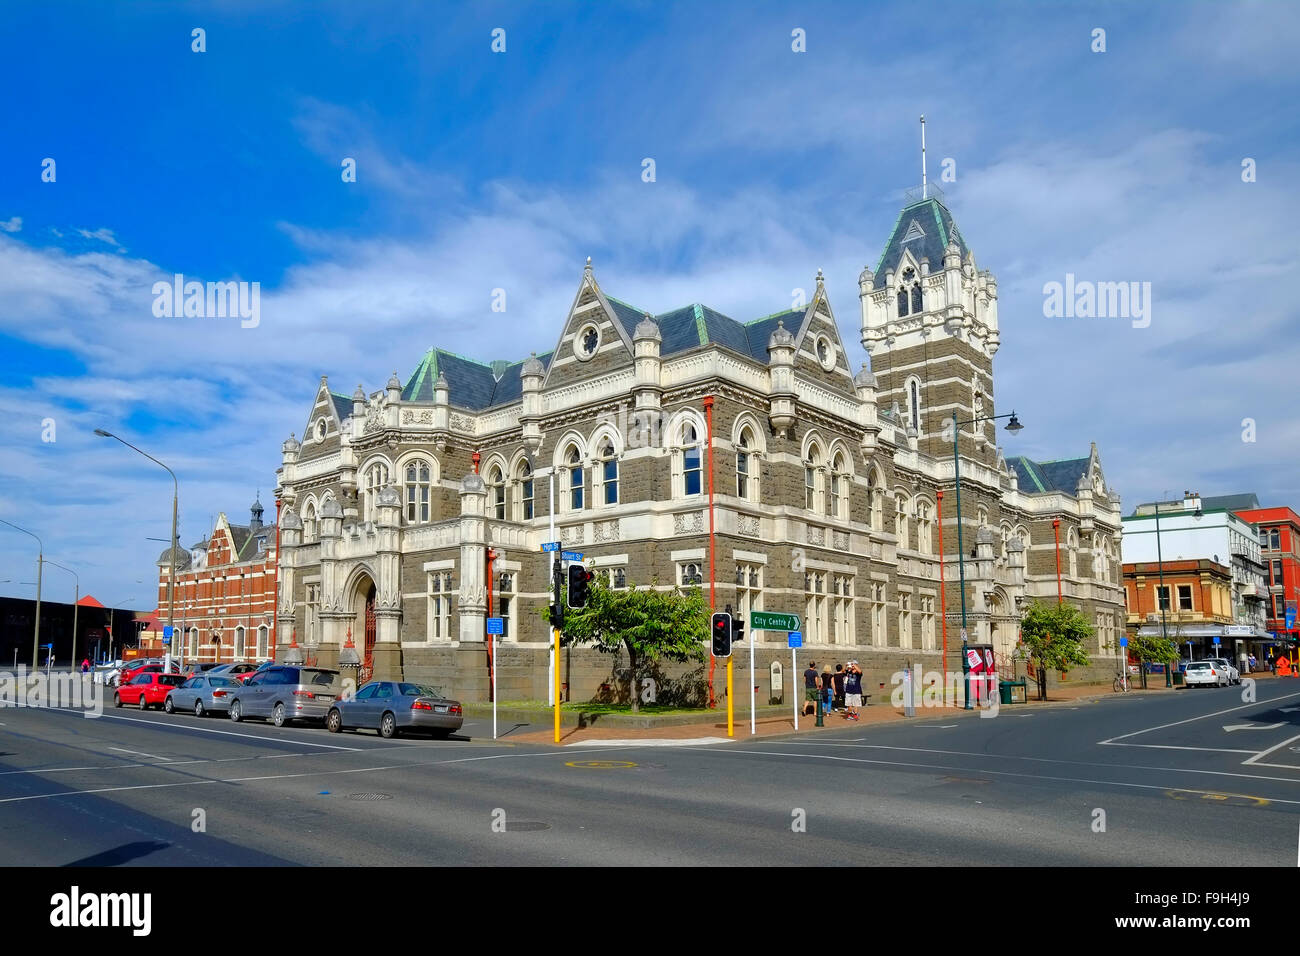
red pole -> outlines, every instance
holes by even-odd
[[[275,592],[272,604],[270,635],[270,643],[268,650],[272,659],[274,659],[274,650],[276,643],[276,630],[278,623],[279,575],[281,510],[282,500],[278,496],[276,500],[277,512],[276,520],[277,526],[276,545],[275,582]]]
[[[714,483],[712,417],[714,398],[711,394],[703,399],[707,417],[709,489],[709,551],[710,573],[710,600],[711,610],[716,610],[715,546]],[[715,659],[711,653],[709,673],[709,708],[715,707],[714,688],[714,677]]]
[[[1058,605],[1063,603],[1062,591],[1059,540],[1059,533],[1060,519],[1053,519],[1053,525],[1055,538],[1056,568],[1058,588]]]
[[[941,611],[942,643],[943,645],[942,656],[944,671],[942,678],[944,682],[944,705],[947,705],[946,691],[947,685],[947,663],[948,644],[946,624],[946,595],[944,565],[943,526],[942,511],[943,493],[940,489],[937,493],[937,505],[939,532]]]
[[[489,548],[486,553],[487,563],[487,613],[485,619],[485,630],[486,628],[486,617],[492,617],[493,599],[493,563],[497,554],[493,549]],[[494,694],[493,690],[494,684],[493,676],[494,668],[493,640],[492,636],[485,633],[485,639],[487,643],[489,675],[489,702],[492,702]]]

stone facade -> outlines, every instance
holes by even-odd
[[[993,420],[958,426],[961,485],[960,545],[950,421],[994,416],[992,358],[999,341],[995,281],[960,243],[949,243],[937,272],[901,245],[915,217],[952,223],[946,209],[931,200],[905,208],[882,257],[892,268],[861,276],[862,339],[874,367],[854,374],[819,272],[809,304],[742,324],[700,304],[652,316],[604,293],[588,261],[554,350],[521,362],[484,364],[432,349],[404,384],[395,373],[384,390],[338,395],[322,377],[303,438],[285,441],[277,491],[283,508],[278,614],[281,639],[294,632],[320,664],[332,664],[351,637],[369,673],[432,681],[466,700],[487,699],[485,620],[490,610],[508,621],[497,655],[502,699],[547,697],[550,631],[539,612],[550,602],[550,566],[540,544],[559,540],[617,587],[701,584],[720,608],[795,612],[804,619],[805,660],[860,660],[875,692],[906,659],[931,670],[959,668],[962,571],[969,639],[1011,653],[1025,600],[1056,597],[1056,522],[1067,554],[1061,591],[1100,627],[1091,650],[1102,673],[1114,670],[1106,636],[1122,634],[1124,607],[1118,557],[1119,497],[1106,486],[1095,445],[1086,457],[1043,463],[1003,456]],[[620,662],[586,649],[564,650],[560,676],[577,700],[598,692]],[[793,679],[785,633],[753,632],[762,702],[773,661],[784,670],[787,702]],[[941,661],[946,601],[949,659]],[[905,282],[908,308],[896,314]],[[946,585],[940,585],[940,536]]]

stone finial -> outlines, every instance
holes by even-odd
[[[355,402],[364,402],[366,397],[363,386],[359,383],[352,396],[352,400]]]
[[[634,329],[634,341],[645,340],[662,341],[662,336],[658,325],[654,320],[649,313],[645,313],[643,318]]]
[[[327,499],[321,507],[320,514],[321,518],[343,518],[343,510],[337,499],[332,497]]]
[[[401,508],[401,497],[397,490],[393,486],[389,485],[384,487],[379,493],[376,499],[376,504],[381,507],[388,506]]]
[[[281,519],[281,530],[301,530],[303,526],[301,520],[292,507],[282,510]]]
[[[529,358],[523,364],[521,371],[521,376],[542,376],[545,372],[545,367],[537,357],[534,351]]]
[[[387,389],[396,389],[400,390],[402,388],[402,384],[395,369],[387,383]]]
[[[991,544],[995,541],[995,537],[991,528],[983,527],[976,532],[976,545]]]
[[[857,387],[875,388],[877,384],[876,378],[864,362],[861,369],[854,378],[854,382]]]
[[[282,443],[282,453],[297,453],[301,448],[301,444],[296,440],[295,433],[291,432],[290,437]]]
[[[471,493],[486,494],[486,484],[481,476],[473,473],[468,473],[462,480],[460,490],[462,494]]]
[[[779,320],[777,329],[773,331],[769,339],[768,348],[769,350],[780,347],[792,347],[794,343],[794,337],[784,326],[783,320]]]
[[[592,260],[590,256],[587,256],[585,265],[584,270],[584,276],[589,278],[592,274]]]

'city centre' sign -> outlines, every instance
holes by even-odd
[[[795,614],[788,614],[753,611],[751,615],[750,627],[754,629],[774,630],[790,632],[800,630],[800,617]]]

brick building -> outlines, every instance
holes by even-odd
[[[185,660],[216,661],[258,661],[270,658],[276,643],[275,626],[276,526],[263,523],[264,510],[259,501],[253,502],[248,525],[231,524],[224,512],[219,514],[209,537],[177,554],[174,622],[184,639],[173,644],[172,653]],[[169,548],[158,557],[158,619],[164,624],[168,619],[168,586],[171,563]]]
[[[1297,607],[1300,603],[1300,518],[1292,509],[1284,507],[1246,509],[1237,512],[1239,517],[1257,527],[1259,537],[1260,559],[1267,569],[1268,596],[1265,608],[1267,631],[1290,644],[1300,637],[1300,626],[1297,622]]]
[[[1240,656],[1234,637],[1234,581],[1229,567],[1208,559],[1186,559],[1157,562],[1124,563],[1123,568],[1127,614],[1126,628],[1131,633],[1153,636],[1166,635],[1178,644],[1185,656],[1191,643],[1193,660],[1207,656],[1212,652],[1214,638],[1219,637],[1223,655]]]
[[[881,684],[907,659],[959,672],[960,597],[951,415],[970,420],[995,414],[992,360],[1000,341],[995,278],[976,264],[942,199],[932,194],[905,205],[877,266],[859,277],[862,339],[873,366],[854,373],[819,271],[808,305],[741,323],[699,303],[652,315],[605,292],[588,262],[552,350],[522,361],[482,363],[432,348],[404,382],[395,373],[382,390],[339,395],[322,376],[302,439],[285,441],[277,491],[282,506],[280,648],[292,630],[321,663],[334,662],[350,634],[373,673],[433,681],[467,699],[486,698],[485,620],[491,575],[492,612],[507,619],[499,672],[502,697],[546,698],[549,631],[537,611],[549,602],[545,540],[559,540],[617,586],[699,582],[709,588],[712,528],[717,607],[800,613],[807,658],[856,659]],[[1099,628],[1091,653],[1113,656],[1125,620],[1119,561],[1120,497],[1107,487],[1095,445],[1083,456],[1047,463],[1003,455],[995,420],[958,427],[969,639],[1010,653],[1026,600],[1057,597],[1055,520],[1060,522],[1063,592]],[[580,700],[610,675],[611,659],[579,648],[565,653],[564,677]],[[753,632],[761,668],[790,663],[784,633]],[[949,660],[941,662],[940,523],[946,562]]]

